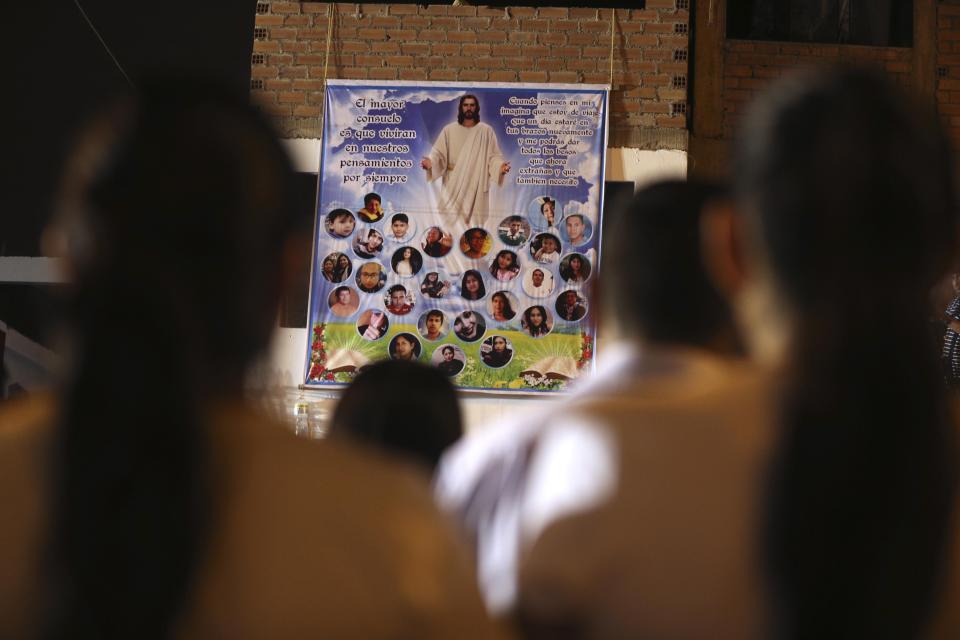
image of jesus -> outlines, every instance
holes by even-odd
[[[439,206],[441,213],[455,213],[459,220],[469,225],[483,225],[488,217],[491,185],[502,185],[506,174],[510,171],[510,163],[505,161],[499,148],[495,132],[492,127],[480,121],[480,104],[476,96],[468,94],[461,97],[459,102],[457,122],[446,125],[442,130],[428,156],[422,157],[421,166],[425,171],[427,182],[442,179]]]

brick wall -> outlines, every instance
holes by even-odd
[[[611,24],[614,44],[613,80],[610,101],[610,147],[686,148],[686,119],[689,11],[677,8],[678,0],[647,0],[645,10],[536,7],[497,8],[441,5],[268,2],[257,3],[251,94],[287,137],[319,137],[322,113],[324,65],[326,59],[328,78],[458,81],[588,83],[610,83]],[[331,8],[334,9],[329,60],[325,56]]]
[[[960,1],[941,0],[937,12],[937,85],[936,98],[938,111],[955,149],[960,149]]]
[[[788,70],[803,67],[840,62],[874,65],[884,70],[897,82],[907,87],[911,85],[912,59],[912,49],[861,46],[727,40],[724,44],[723,77],[723,136],[728,139],[732,137],[740,116],[758,91]],[[956,69],[960,79],[960,63]]]

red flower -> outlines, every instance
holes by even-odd
[[[309,379],[319,379],[325,370],[321,364],[317,363],[312,366],[309,375]]]
[[[332,372],[328,372],[324,377],[325,380],[331,381],[335,380],[334,375]]]

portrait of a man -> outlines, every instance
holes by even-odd
[[[458,109],[457,122],[446,125],[439,135],[428,156],[422,157],[421,166],[426,174],[427,182],[441,179],[441,186],[439,206],[441,213],[453,214],[466,225],[484,225],[489,212],[490,187],[502,185],[506,174],[510,171],[510,163],[505,161],[498,144],[496,135],[492,127],[481,121],[479,100],[476,96],[468,94],[460,98]]]

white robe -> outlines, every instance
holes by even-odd
[[[428,183],[442,177],[442,186],[438,205],[441,214],[456,214],[456,219],[468,226],[484,226],[489,215],[490,184],[499,184],[501,167],[504,161],[494,130],[487,124],[481,122],[469,128],[457,123],[451,123],[443,128],[429,155],[432,167],[427,173]]]

